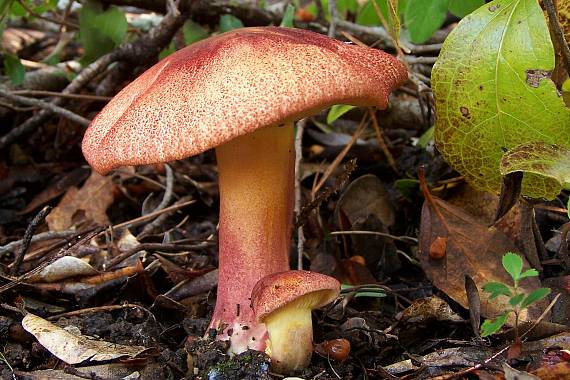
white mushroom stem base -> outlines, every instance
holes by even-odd
[[[210,327],[224,330],[217,339],[229,339],[231,343],[230,352],[239,353],[249,348],[261,351],[265,349],[267,334],[265,327],[257,322],[251,307],[251,292],[255,284],[262,278],[273,273],[289,270],[289,253],[294,187],[294,132],[292,123],[283,126],[263,128],[232,140],[216,149],[219,177],[220,199],[219,244],[219,276],[216,305]]]
[[[310,362],[313,350],[313,332],[311,311],[315,304],[321,303],[322,295],[318,292],[314,292],[306,295],[273,312],[263,320],[267,328],[269,337],[269,342],[266,352],[271,358],[272,368],[276,371],[283,374],[291,374],[302,368],[306,368]]]

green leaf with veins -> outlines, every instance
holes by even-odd
[[[506,175],[515,172],[532,173],[545,178],[546,183],[551,182],[549,186],[559,189],[561,188],[570,189],[570,150],[559,145],[540,142],[526,144],[520,145],[512,149],[503,156],[500,165],[500,170],[502,175]]]
[[[502,181],[499,166],[501,158],[506,151],[522,144],[540,141],[570,148],[570,115],[549,76],[554,67],[554,52],[545,19],[536,0],[495,0],[480,8],[463,19],[447,38],[432,73],[433,90],[436,102],[436,120],[435,141],[444,158],[477,189],[499,193]],[[560,189],[552,186],[552,182],[531,173],[523,177],[522,194],[534,198],[554,198]]]
[[[405,23],[409,33],[411,41],[415,43],[423,43],[429,39],[433,33],[441,27],[446,18],[449,4],[449,0],[432,0],[428,1],[424,0],[409,0],[406,9],[404,17]]]

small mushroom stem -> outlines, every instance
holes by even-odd
[[[226,327],[222,334],[217,338],[231,340],[230,352],[239,353],[249,348],[264,351],[266,344],[267,332],[265,326],[257,322],[251,307],[250,295],[255,284],[264,276],[289,269],[289,253],[294,187],[294,134],[292,122],[282,126],[263,128],[247,135],[236,138],[216,149],[219,174],[220,200],[219,253],[219,275],[216,305],[210,327],[218,329]]]
[[[309,365],[313,350],[313,335],[311,311],[311,306],[301,305],[297,302],[293,302],[268,316],[264,321],[268,330],[269,340],[268,348],[266,351],[271,358],[271,365],[273,370],[282,374],[292,374],[300,369],[305,368]]]

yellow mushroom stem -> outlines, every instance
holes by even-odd
[[[279,373],[284,374],[291,374],[309,365],[313,350],[313,335],[311,311],[315,308],[327,303],[330,298],[331,290],[324,290],[307,294],[276,310],[267,316],[264,320],[269,336],[269,341],[267,347],[266,352],[271,358],[272,368]]]

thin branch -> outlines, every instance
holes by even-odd
[[[28,250],[32,240],[33,235],[36,229],[40,223],[42,223],[45,218],[51,211],[53,207],[47,206],[37,213],[28,226],[25,232],[22,245],[13,262],[13,265],[10,272],[10,276],[16,276],[18,273],[21,264],[25,255]]]
[[[330,20],[328,32],[328,36],[332,38],[336,35],[336,29],[337,11],[337,7],[336,0],[329,0],[328,5],[328,7],[330,15]]]
[[[565,41],[564,33],[560,24],[555,6],[553,0],[544,0],[543,3],[546,9],[548,16],[550,26],[553,34],[556,39],[559,46],[561,50],[564,61],[566,68],[567,73],[570,75],[570,48],[566,40]]]
[[[304,131],[306,124],[306,118],[301,120],[296,124],[295,149],[295,200],[294,211],[297,219],[299,217],[301,209],[302,195],[301,181],[302,177],[301,168],[301,164],[303,156],[302,147],[302,140]],[[303,270],[303,260],[304,244],[305,240],[303,226],[299,225],[297,229],[297,261],[298,259],[297,270]]]
[[[103,101],[107,102],[112,99],[111,97],[101,96],[96,95],[74,94],[64,93],[52,91],[36,90],[18,90],[10,92],[15,95],[34,96],[48,96],[61,97],[69,99],[90,100],[99,101]]]
[[[56,114],[64,117],[83,126],[89,126],[90,120],[76,114],[62,107],[56,105],[52,103],[46,102],[42,100],[15,95],[6,91],[0,89],[0,95],[15,102],[31,106],[39,107],[48,112]]]

